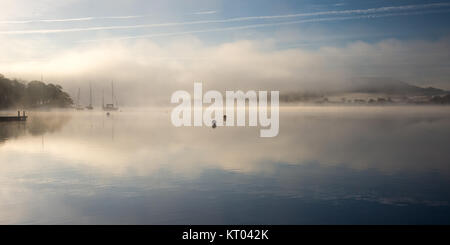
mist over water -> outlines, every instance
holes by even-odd
[[[447,149],[450,142],[450,107],[426,106],[370,106],[301,106],[280,108],[280,132],[276,138],[259,138],[259,127],[174,127],[170,121],[170,108],[161,107],[124,109],[109,116],[99,111],[71,111],[29,112],[30,119],[26,122],[0,123],[0,224],[260,224],[450,224],[450,153]]]

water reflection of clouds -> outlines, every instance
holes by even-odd
[[[27,122],[0,122],[0,142],[3,142],[9,139],[14,139],[28,135],[36,136],[40,136],[49,133],[53,133],[61,130],[64,125],[70,120],[70,114],[62,113],[64,114],[59,113],[55,114],[49,113],[33,113],[32,111],[31,116]]]
[[[39,135],[28,129],[24,133],[0,145],[0,223],[203,223],[236,223],[235,221],[262,223],[298,223],[318,220],[325,211],[316,207],[321,205],[330,211],[354,202],[382,205],[384,213],[388,207],[422,206],[441,208],[448,207],[450,189],[448,182],[450,152],[447,151],[450,116],[446,107],[337,107],[303,107],[299,108],[283,108],[280,115],[281,129],[278,137],[267,139],[257,137],[259,128],[174,128],[170,123],[170,115],[164,110],[121,112],[107,118],[102,112],[84,112],[76,114],[62,112],[56,115],[70,120],[54,118],[42,121],[58,126]],[[228,211],[241,207],[246,210],[256,202],[261,207],[273,206],[280,219],[268,217],[264,210],[255,211],[254,215]],[[191,216],[193,212],[206,212],[211,216]],[[448,216],[446,212],[436,219],[443,221]],[[354,216],[340,221],[351,223]],[[258,221],[250,217],[262,217]],[[42,117],[53,115],[44,113]]]
[[[64,164],[83,166],[95,170],[117,174],[126,174],[147,175],[158,169],[163,168],[189,176],[199,174],[203,168],[216,168],[248,173],[257,172],[273,172],[271,165],[261,163],[287,163],[296,165],[313,162],[329,165],[344,165],[357,169],[368,169],[372,168],[390,172],[395,171],[434,170],[448,173],[450,154],[447,150],[450,118],[447,108],[415,108],[413,112],[409,107],[403,108],[315,108],[288,109],[282,110],[280,135],[272,139],[259,138],[256,133],[257,128],[229,128],[223,127],[215,129],[207,128],[176,128],[171,125],[165,113],[161,109],[145,113],[136,112],[115,114],[113,118],[104,117],[103,113],[84,114],[75,116],[58,133],[46,135],[44,148],[49,157],[64,159]],[[40,138],[26,138],[3,145],[3,156],[15,152],[26,152],[31,153],[42,152],[42,143]],[[51,125],[61,125],[65,119],[53,119]],[[40,131],[30,126],[27,130],[33,134]],[[56,127],[49,127],[54,131]]]

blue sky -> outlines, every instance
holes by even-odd
[[[107,0],[88,1],[84,0],[39,0],[35,1],[15,0],[2,0],[2,15],[0,19],[0,51],[4,54],[0,59],[0,73],[7,75],[29,79],[38,78],[42,72],[48,78],[71,84],[75,80],[109,80],[115,78],[150,84],[183,82],[189,84],[196,80],[212,80],[230,84],[221,79],[231,73],[236,73],[232,80],[242,80],[250,86],[273,87],[278,86],[282,89],[300,88],[312,84],[325,84],[335,80],[345,81],[354,76],[387,76],[423,86],[436,86],[450,89],[450,61],[448,57],[450,29],[450,1],[384,0],[359,1],[355,0],[296,1],[292,0],[201,0],[197,1],[163,0],[155,1],[133,0],[129,1]],[[129,66],[134,74],[126,77],[111,70],[120,65]],[[274,69],[258,70],[248,63],[270,65]],[[249,76],[249,72],[265,74],[260,76]],[[248,59],[246,64],[241,64],[244,58]]]
[[[285,38],[280,38],[279,46],[305,45],[315,47],[327,44],[340,45],[357,40],[373,42],[388,38],[434,40],[449,34],[450,12],[450,2],[442,1],[413,1],[409,0],[381,1],[328,0],[324,1],[286,1],[260,0],[240,1],[236,0],[218,1],[182,1],[178,0],[156,1],[135,0],[131,1],[112,1],[108,0],[90,1],[73,1],[69,0],[62,4],[55,1],[39,1],[42,3],[33,3],[21,10],[18,6],[16,12],[12,11],[0,20],[0,36],[27,36],[27,38],[51,38],[58,45],[74,45],[74,43],[106,38],[145,38],[157,41],[164,41],[174,36],[194,35],[206,42],[215,43],[232,41],[238,39],[261,39],[276,36],[280,32],[292,31],[294,34]],[[174,25],[156,26],[170,23]]]

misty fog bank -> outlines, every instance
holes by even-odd
[[[22,61],[21,57],[44,55],[43,51],[23,49],[17,50],[25,45],[23,39],[19,46],[12,39],[0,46],[0,52],[9,57],[18,57],[15,61],[1,63],[1,71],[5,76],[38,81],[42,74],[45,81],[60,84],[74,97],[81,87],[81,103],[87,103],[89,95],[89,83],[92,83],[96,103],[101,103],[104,92],[106,100],[110,99],[110,83],[114,80],[118,103],[129,106],[166,104],[170,99],[170,95],[177,90],[193,92],[193,82],[202,82],[204,90],[217,90],[223,92],[227,90],[276,90],[281,92],[296,91],[332,91],[346,89],[354,77],[386,77],[407,82],[414,85],[431,86],[446,89],[450,88],[448,78],[450,74],[449,63],[450,41],[448,37],[433,41],[404,41],[389,39],[376,43],[354,42],[342,47],[334,47],[326,46],[316,49],[293,48],[280,50],[274,49],[274,40],[269,39],[261,41],[242,40],[216,45],[207,45],[195,37],[185,37],[163,44],[158,44],[150,40],[109,41],[80,44],[73,48],[46,55],[50,58],[43,60]]]

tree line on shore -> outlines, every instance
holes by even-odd
[[[28,82],[15,79],[9,79],[0,74],[0,109],[19,108],[29,108],[52,107],[60,107],[58,108],[70,107],[73,103],[73,101],[68,93],[64,92],[63,89],[60,85],[49,83],[47,84],[40,81],[34,81]]]

